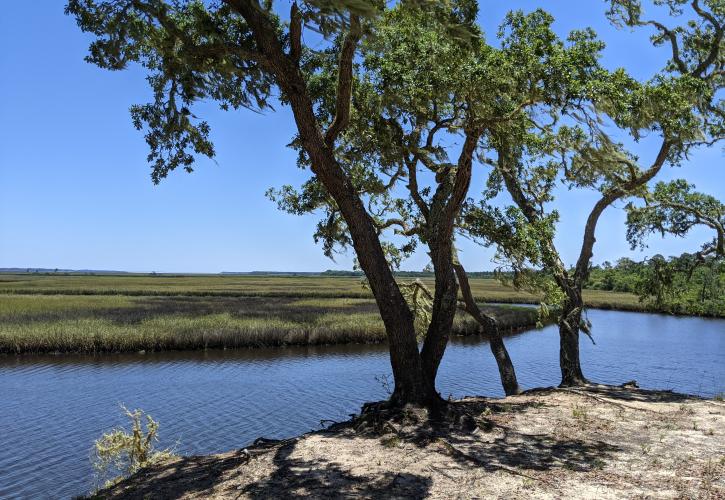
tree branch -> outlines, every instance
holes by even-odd
[[[420,228],[416,226],[410,227],[406,222],[401,219],[397,218],[390,218],[380,223],[376,223],[376,227],[377,227],[379,231],[389,228],[393,226],[397,226],[401,228],[401,230],[396,232],[403,235],[408,236],[412,236],[420,232]]]
[[[328,146],[332,146],[339,135],[349,124],[353,77],[353,59],[357,44],[362,34],[359,17],[351,13],[350,20],[350,27],[348,32],[344,38],[341,50],[339,64],[335,115],[333,120],[325,135],[325,141]]]
[[[475,319],[482,327],[484,334],[489,335],[497,328],[497,322],[493,317],[484,315],[478,306],[473,296],[467,274],[464,268],[460,262],[455,262],[453,266],[458,282],[461,293],[463,297],[463,310]]]
[[[301,34],[302,36],[302,16],[297,4],[297,2],[293,2],[291,7],[290,16],[289,38],[290,42],[290,57],[295,65],[299,65],[302,51]]]
[[[593,254],[593,247],[596,240],[595,236],[596,228],[599,219],[604,210],[617,200],[627,195],[635,189],[644,185],[658,174],[666,160],[672,145],[670,141],[664,139],[657,156],[651,167],[646,170],[639,176],[634,176],[630,181],[606,191],[603,195],[597,202],[588,216],[579,257],[575,269],[575,278],[581,281],[585,279],[588,272],[589,264]]]
[[[428,206],[423,199],[419,191],[417,179],[417,161],[406,156],[405,161],[408,171],[408,182],[407,187],[413,199],[426,222],[428,222],[430,215],[430,211]]]

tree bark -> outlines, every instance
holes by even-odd
[[[302,144],[311,161],[312,170],[336,202],[347,224],[360,265],[368,279],[386,329],[395,388],[390,400],[395,404],[424,404],[429,399],[426,393],[421,362],[415,333],[412,313],[398,287],[381,246],[375,225],[351,181],[337,161],[334,154],[334,142],[337,134],[344,128],[349,107],[352,50],[345,48],[341,54],[338,98],[347,102],[338,102],[334,125],[324,135],[316,117],[305,79],[296,60],[284,52],[275,27],[256,0],[226,0],[246,21],[253,32],[258,49],[265,59],[292,110]],[[345,44],[358,42],[346,39]]]
[[[475,319],[481,327],[481,331],[488,339],[492,353],[497,363],[502,385],[506,395],[515,395],[521,392],[517,379],[514,367],[499,331],[497,321],[492,317],[484,314],[480,309],[476,303],[470,288],[470,284],[465,270],[461,264],[457,262],[454,266],[455,271],[464,301],[465,311]]]
[[[425,235],[429,247],[435,275],[435,290],[431,320],[421,351],[423,374],[428,395],[435,401],[439,399],[435,386],[435,379],[449,340],[457,308],[457,296],[458,288],[453,267],[453,233],[456,221],[470,185],[473,158],[480,136],[480,130],[466,130],[465,140],[455,169],[443,166],[436,175],[438,186],[432,200],[430,210],[427,218]]]
[[[583,309],[584,306],[580,287],[570,287],[567,291],[567,299],[563,307],[559,322],[560,350],[560,366],[562,377],[560,387],[580,386],[587,384],[588,380],[584,376],[581,368],[579,348],[579,333]]]
[[[427,331],[421,352],[422,369],[428,395],[435,401],[439,398],[435,385],[438,370],[449,340],[457,307],[457,286],[450,262],[450,252],[446,252],[445,249],[439,249],[432,255],[435,277],[435,290],[430,324]]]

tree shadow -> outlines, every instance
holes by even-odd
[[[432,484],[432,478],[409,473],[388,471],[381,474],[369,475],[356,475],[344,470],[329,459],[304,460],[291,457],[297,443],[289,443],[278,448],[273,460],[276,469],[268,478],[248,484],[241,492],[255,499],[263,499],[288,497],[301,498],[316,498],[320,497],[335,498],[425,498]]]
[[[534,409],[557,405],[538,401],[497,402],[472,398],[451,403],[448,415],[438,421],[434,420],[428,432],[432,432],[433,439],[442,439],[454,448],[448,450],[453,458],[463,465],[479,467],[488,472],[512,468],[537,471],[545,471],[557,468],[563,468],[574,471],[590,471],[600,466],[603,461],[622,449],[602,441],[587,441],[560,436],[520,432],[496,423],[496,416],[524,414]],[[418,435],[415,442],[427,445],[425,435]]]
[[[176,499],[188,494],[237,496],[258,499],[283,498],[384,498],[425,498],[432,483],[432,478],[405,473],[387,472],[373,476],[352,474],[328,459],[320,458],[305,460],[292,457],[298,440],[293,440],[285,444],[268,446],[252,446],[248,449],[257,456],[265,452],[264,447],[275,453],[272,459],[274,470],[264,478],[244,485],[237,485],[234,481],[224,482],[225,474],[249,463],[249,455],[243,450],[223,456],[204,456],[182,457],[158,466],[142,470],[97,495],[98,498],[119,499]],[[243,476],[244,470],[240,469],[239,474]]]
[[[307,455],[294,452],[303,437],[280,442],[268,441],[256,442],[245,450],[212,457],[184,457],[140,472],[101,494],[103,498],[177,498],[187,494],[202,496],[218,495],[233,497],[242,496],[255,499],[286,498],[423,498],[431,493],[433,482],[428,466],[423,464],[417,469],[396,469],[363,473],[365,462],[345,467],[335,455],[325,456],[313,446],[307,448]],[[529,401],[502,403],[479,399],[471,399],[451,403],[445,413],[423,421],[399,428],[395,433],[359,432],[355,418],[318,432],[340,441],[333,449],[367,449],[366,440],[370,440],[370,450],[381,449],[381,440],[392,437],[414,445],[422,454],[419,459],[431,465],[427,458],[448,456],[454,466],[494,473],[502,471],[523,476],[560,469],[577,472],[588,472],[598,469],[623,448],[603,441],[575,439],[556,433],[539,434],[520,431],[495,423],[488,428],[482,415],[521,414],[548,404]],[[355,443],[353,448],[344,440],[364,440]]]
[[[621,448],[602,441],[589,442],[581,440],[545,435],[521,433],[503,430],[502,434],[491,441],[483,442],[466,436],[456,435],[450,437],[449,442],[460,451],[450,453],[455,460],[463,465],[479,467],[488,472],[514,469],[518,470],[545,471],[560,468],[582,472],[595,470]]]
[[[545,394],[557,391],[566,391],[586,394],[590,394],[595,397],[602,397],[614,400],[634,402],[651,403],[681,403],[689,400],[698,399],[705,399],[695,395],[678,393],[671,390],[656,390],[642,389],[637,386],[635,381],[631,381],[620,385],[597,384],[593,383],[578,387],[567,387],[563,388],[549,387],[532,388],[523,392],[523,394]]]
[[[703,399],[696,396],[678,393],[671,390],[651,390],[635,388],[624,384],[623,386],[595,385],[587,387],[586,391],[597,395],[615,400],[652,403],[679,403],[694,399]]]
[[[202,493],[213,487],[224,473],[240,466],[247,462],[250,458],[240,450],[224,457],[214,456],[197,456],[179,457],[152,467],[142,469],[134,475],[122,480],[109,489],[100,492],[89,498],[140,499],[166,499],[179,498],[185,494]]]

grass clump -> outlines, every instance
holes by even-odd
[[[574,405],[572,409],[572,417],[582,422],[586,422],[589,420],[589,416],[587,410],[578,405]]]
[[[123,478],[132,475],[140,469],[171,457],[173,454],[168,450],[155,450],[155,444],[158,440],[158,432],[159,424],[149,415],[138,409],[130,411],[122,405],[122,410],[131,422],[131,432],[120,427],[104,434],[94,443],[94,454],[92,461],[100,485],[102,481],[104,488],[116,483]]]

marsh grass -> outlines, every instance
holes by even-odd
[[[255,347],[291,345],[313,345],[343,343],[375,343],[385,341],[385,329],[372,299],[327,299],[195,297],[59,296],[31,295],[0,295],[0,353],[80,352],[120,352]],[[483,305],[484,309],[498,318],[503,331],[515,331],[533,327],[536,321],[536,310],[524,307]],[[461,335],[479,334],[479,325],[461,312],[455,319],[455,333]]]
[[[372,299],[371,291],[363,286],[359,277],[300,276],[230,276],[208,275],[191,276],[109,275],[90,276],[86,275],[22,274],[0,274],[0,294],[80,295],[161,296],[216,297],[271,297],[323,299],[331,298]],[[472,292],[479,302],[521,303],[538,303],[540,297],[504,285],[497,280],[476,278],[470,280]],[[640,303],[635,294],[595,290],[584,290],[584,299],[590,307],[609,309],[646,310],[648,305]],[[433,288],[433,280],[429,278],[420,278],[429,288]]]
[[[355,277],[234,276],[64,275],[0,274],[0,353],[83,352],[128,352],[146,350],[225,348],[346,343],[372,343],[385,341],[384,328],[369,290]],[[472,291],[479,302],[516,303],[537,303],[536,296],[507,287],[493,279],[471,279]],[[537,322],[536,309],[498,304],[483,306],[486,311],[496,317],[504,333],[533,327]],[[637,309],[642,307],[634,295],[602,291],[587,291],[584,295],[591,307]],[[480,333],[479,325],[461,312],[455,319],[454,332],[460,336]],[[432,280],[422,279],[427,285],[432,286]]]

